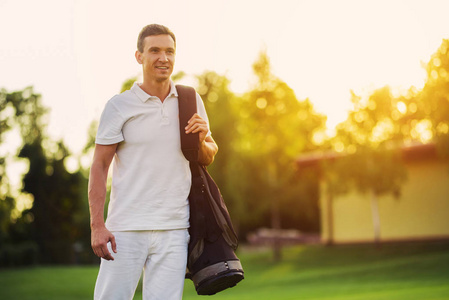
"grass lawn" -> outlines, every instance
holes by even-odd
[[[352,300],[356,299],[367,300],[418,300],[449,299],[449,242],[435,243],[389,244],[377,248],[372,245],[343,246],[327,247],[317,245],[297,246],[284,248],[282,263],[274,263],[271,258],[271,252],[267,249],[252,250],[244,249],[240,250],[239,255],[245,270],[245,279],[235,287],[214,295],[213,299],[231,299],[284,300],[291,299]],[[43,299],[48,300],[92,299],[94,284],[98,270],[98,266],[84,266],[80,267],[38,267],[22,269],[0,269],[0,299],[5,300]],[[196,295],[191,281],[187,280],[183,299],[198,299],[206,297]],[[134,299],[142,299],[140,291],[138,291]]]

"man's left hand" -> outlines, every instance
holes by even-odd
[[[208,126],[206,122],[201,116],[196,113],[195,113],[192,117],[188,122],[188,124],[185,128],[187,134],[192,133],[199,133],[199,140],[200,144],[204,142],[209,131]]]

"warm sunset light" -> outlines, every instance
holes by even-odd
[[[198,295],[218,294],[220,299],[329,299],[383,299],[406,300],[446,299],[449,294],[449,24],[447,0],[104,0],[0,0],[0,299],[198,299]]]
[[[135,1],[119,5],[104,1],[5,1],[0,1],[0,31],[2,38],[0,49],[0,85],[10,90],[32,85],[51,109],[49,129],[53,136],[64,139],[76,153],[83,147],[88,124],[97,119],[106,101],[117,92],[125,79],[140,75],[140,69],[134,58],[136,35],[141,26],[153,22],[166,24],[178,35],[178,45],[176,71],[185,71],[188,75],[185,81],[194,83],[194,76],[205,70],[213,70],[229,77],[234,91],[240,93],[248,90],[253,81],[251,66],[261,49],[266,49],[276,75],[293,88],[299,99],[310,98],[317,111],[327,115],[329,129],[345,119],[350,107],[350,89],[362,96],[383,85],[389,85],[398,93],[402,93],[412,86],[421,87],[426,77],[422,65],[430,59],[430,55],[449,34],[449,21],[445,14],[449,9],[447,1],[279,1],[228,1],[222,3],[214,1]],[[107,14],[102,10],[107,5]],[[400,112],[406,108],[401,104]]]

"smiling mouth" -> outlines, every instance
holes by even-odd
[[[165,66],[164,66],[160,66],[155,68],[163,70],[167,70],[170,68]]]

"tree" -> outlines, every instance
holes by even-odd
[[[314,135],[325,128],[325,117],[316,113],[309,100],[299,101],[290,87],[284,82],[272,74],[268,56],[265,52],[261,52],[253,67],[257,82],[252,90],[244,95],[239,104],[240,119],[237,128],[239,138],[236,144],[236,148],[245,163],[241,170],[248,180],[244,182],[247,192],[245,196],[251,212],[270,212],[271,226],[276,232],[282,228],[281,216],[283,208],[288,211],[306,209],[308,208],[300,205],[302,199],[298,199],[300,183],[295,182],[295,175],[294,160],[299,153],[316,149],[317,147],[314,141]],[[275,238],[274,245],[274,253],[276,261],[280,259],[280,245]]]
[[[350,185],[363,193],[370,193],[371,197],[375,241],[379,243],[381,236],[381,226],[378,212],[377,203],[379,196],[387,194],[399,196],[402,184],[406,179],[406,173],[401,158],[401,149],[405,144],[416,143],[436,142],[442,155],[449,155],[449,141],[449,41],[445,39],[437,52],[433,54],[427,66],[428,78],[423,90],[419,91],[412,86],[405,95],[394,97],[388,86],[375,90],[366,100],[352,93],[352,100],[354,109],[350,112],[346,121],[338,125],[336,135],[331,141],[336,151],[344,154],[338,159],[338,163],[332,165],[327,164],[325,168],[325,174],[331,198],[337,194],[346,192]]]
[[[132,77],[126,80],[125,81],[122,85],[120,92],[123,92],[127,90],[131,89],[132,85],[133,87],[134,82],[136,82],[138,78],[136,77]]]
[[[344,153],[337,164],[327,166],[325,174],[327,178],[328,196],[332,199],[337,194],[346,192],[351,186],[363,193],[370,193],[375,242],[380,242],[381,226],[378,211],[378,200],[379,196],[387,194],[399,195],[401,186],[406,178],[405,170],[400,157],[400,148],[408,135],[407,131],[402,129],[408,124],[403,120],[404,116],[400,109],[400,99],[393,97],[389,87],[384,87],[373,92],[366,101],[353,94],[352,99],[354,110],[350,112],[346,121],[338,125],[337,133],[332,142],[337,151]]]
[[[45,118],[47,110],[42,104],[40,95],[35,94],[31,86],[22,91],[6,93],[3,99],[9,109],[6,122],[10,128],[17,128],[23,141],[23,145],[18,153],[18,157],[27,160],[29,164],[29,168],[23,178],[22,194],[30,195],[32,202],[31,208],[23,210],[14,220],[11,214],[8,219],[10,233],[8,237],[8,243],[18,248],[21,243],[31,243],[37,247],[37,254],[41,263],[70,263],[75,261],[75,243],[82,239],[81,226],[78,217],[83,214],[82,204],[83,196],[86,192],[82,189],[85,179],[80,172],[71,173],[67,171],[64,161],[71,154],[62,142],[54,143],[45,136]],[[9,263],[17,263],[9,259]]]
[[[16,208],[17,204],[16,198],[23,195],[17,192],[17,188],[10,185],[9,175],[6,171],[7,163],[14,163],[15,159],[13,153],[18,149],[8,149],[7,139],[7,135],[10,134],[14,137],[23,135],[25,126],[32,126],[32,117],[26,117],[34,113],[28,103],[36,100],[38,96],[34,94],[32,88],[28,87],[23,90],[10,93],[3,89],[0,93],[0,147],[2,155],[0,158],[0,227],[0,266],[7,266],[21,264],[28,264],[36,262],[37,257],[36,244],[27,242],[30,238],[29,231],[29,224],[32,220],[23,216]],[[33,135],[35,131],[30,131],[28,134]]]
[[[4,151],[0,151],[0,245],[4,243],[7,237],[7,233],[9,228],[11,213],[15,206],[15,201],[11,194],[8,179],[6,175],[6,171],[7,155]],[[2,146],[3,142],[5,138],[5,133],[11,129],[11,126],[8,121],[9,115],[7,111],[11,106],[7,100],[7,93],[5,90],[1,90],[0,93],[0,146]],[[4,147],[0,147],[1,150]]]
[[[236,129],[239,116],[237,108],[238,97],[230,91],[229,86],[230,82],[228,78],[211,71],[207,71],[197,77],[198,84],[197,91],[203,100],[207,112],[210,119],[210,128],[213,136],[219,148],[217,155],[214,162],[208,169],[219,187],[228,207],[230,214],[233,219],[233,225],[238,233],[245,215],[245,201],[241,197],[241,191],[236,190],[240,178],[236,169],[239,164],[239,158],[236,154],[235,149],[235,143],[238,138],[238,133]]]
[[[420,122],[421,126],[427,129],[430,136],[437,144],[440,154],[445,157],[449,157],[449,39],[445,39],[439,48],[431,57],[426,69],[427,73],[427,80],[419,98],[419,108],[423,111],[424,116]]]

